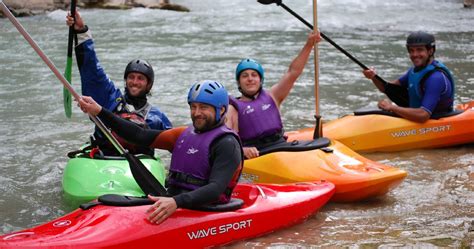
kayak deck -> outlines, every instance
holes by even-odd
[[[311,183],[300,183],[285,185],[270,185],[238,184],[233,193],[233,198],[238,198],[244,201],[243,207],[235,211],[223,212],[209,212],[183,209],[179,209],[160,225],[150,224],[146,219],[146,211],[151,205],[124,207],[118,207],[99,205],[86,210],[78,209],[67,215],[37,227],[1,236],[0,241],[0,248],[22,248],[26,247],[43,248],[56,248],[63,247],[86,248],[146,248],[153,244],[161,248],[200,248],[227,244],[237,240],[252,238],[301,221],[315,212],[320,208],[330,199],[334,192],[334,184],[327,182],[315,182]]]
[[[82,203],[90,201],[101,195],[110,194],[118,194],[132,196],[144,196],[143,192],[134,179],[129,166],[129,162],[125,158],[103,159],[93,159],[86,157],[76,157],[69,160],[64,170],[62,182],[63,187],[64,197],[67,203],[77,206]],[[138,158],[145,166],[157,179],[163,185],[167,174],[161,161],[147,156]]]

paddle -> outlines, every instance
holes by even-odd
[[[322,131],[322,118],[320,114],[320,109],[319,86],[319,45],[315,43],[314,48],[314,73],[315,83],[314,87],[315,103],[315,127],[313,135],[313,139],[317,139],[322,137],[323,136]],[[317,12],[317,0],[313,0],[313,24],[314,22],[313,32],[317,32],[318,31]]]
[[[66,66],[64,75],[67,81],[71,84],[72,82],[72,53],[73,47],[74,29],[72,25],[70,28],[69,26],[68,42],[67,55]],[[72,98],[71,94],[67,88],[63,86],[63,98],[65,114],[67,118],[71,118],[72,114]],[[75,18],[76,4],[76,0],[71,0],[71,7],[70,11],[73,18]]]
[[[137,183],[145,194],[158,195],[163,196],[166,194],[166,190],[148,170],[139,159],[125,150],[105,126],[99,118],[91,115],[89,115],[90,118],[105,135],[118,151],[121,154],[126,158],[129,163],[132,174]],[[81,98],[65,78],[54,65],[50,59],[43,52],[29,34],[18,21],[3,2],[3,0],[0,0],[0,6],[4,14],[12,23],[51,70],[64,86],[73,96],[77,101]]]
[[[385,87],[385,94],[395,103],[400,106],[408,106],[409,101],[408,94],[407,90],[400,86],[388,83],[388,82],[379,76],[375,74],[375,79],[383,83]],[[275,3],[283,8],[311,29],[314,27],[308,22],[292,10],[282,3],[282,0],[256,0],[260,3],[266,5]],[[321,36],[332,45],[358,65],[365,70],[369,68],[349,53],[337,44],[322,32],[320,32]]]

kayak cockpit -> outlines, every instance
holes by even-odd
[[[81,209],[86,210],[98,205],[115,206],[132,206],[151,205],[155,202],[145,197],[138,197],[121,195],[113,194],[107,194],[99,197],[98,199],[99,200],[79,205]],[[195,208],[195,210],[215,212],[233,211],[239,209],[244,205],[244,200],[237,198],[231,198],[230,202],[223,204],[211,204],[205,205]]]
[[[270,145],[263,148],[259,148],[259,154],[260,156],[271,153],[275,152],[286,151],[296,152],[297,151],[305,151],[319,149],[324,148],[330,145],[331,141],[328,138],[322,137],[317,139],[311,140],[306,140],[302,141],[296,140],[289,142],[282,142]]]

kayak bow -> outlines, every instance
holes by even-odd
[[[320,138],[317,140],[327,140],[327,145],[320,148],[303,151],[278,151],[266,154],[256,158],[245,161],[242,176],[242,181],[262,183],[285,183],[324,180],[334,183],[336,191],[331,201],[344,202],[351,202],[364,200],[383,195],[399,185],[407,175],[406,171],[378,163],[363,157],[337,141],[324,138]],[[292,141],[295,140],[290,136],[287,140]]]
[[[93,159],[81,153],[69,160],[64,170],[62,182],[65,200],[73,206],[96,199],[98,196],[106,194],[118,194],[132,196],[143,196],[145,195],[133,177],[128,161],[122,157],[105,157],[101,159]],[[166,174],[163,163],[158,159],[152,158],[148,156],[140,156],[139,159],[143,164],[162,185],[164,185]]]

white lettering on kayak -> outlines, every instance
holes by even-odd
[[[416,135],[424,135],[430,133],[446,132],[450,130],[451,129],[451,125],[441,125],[443,126],[438,126],[422,128],[418,129],[403,130],[394,132],[391,133],[392,137],[398,138],[399,137],[404,137]]]
[[[420,128],[419,130],[419,134],[423,135],[424,134],[431,133],[435,133],[449,131],[451,127],[449,126],[451,125],[446,125],[442,126],[438,126],[425,128]]]
[[[246,183],[251,183],[258,182],[259,178],[259,176],[257,175],[242,172],[241,177],[239,181],[239,182]]]
[[[187,233],[188,236],[190,240],[205,238],[209,236],[214,236],[214,235],[226,233],[231,231],[235,231],[243,229],[249,229],[251,225],[252,219],[247,219],[249,220],[245,220],[233,223],[230,223],[205,229],[201,229],[196,231],[190,232]]]
[[[219,232],[220,234],[230,232],[228,231],[232,230],[236,231],[241,229],[250,228],[250,226],[252,219],[250,219],[248,220],[242,221],[230,224],[222,225],[219,228]]]
[[[413,130],[405,130],[394,132],[391,133],[393,137],[404,137],[412,135],[416,135],[416,129],[411,129]]]
[[[216,235],[217,233],[217,231],[216,227],[210,227],[212,228],[205,229],[201,229],[194,232],[187,233],[190,240],[196,239],[203,238],[207,237],[211,235]]]

